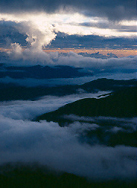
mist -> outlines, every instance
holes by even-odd
[[[21,101],[1,102],[0,105],[2,111],[0,111],[0,151],[1,155],[0,160],[0,165],[5,164],[11,162],[17,163],[16,162],[30,163],[36,162],[42,165],[45,165],[56,170],[75,174],[93,179],[109,180],[110,179],[135,179],[136,163],[136,148],[128,146],[121,145],[113,147],[102,145],[97,144],[90,146],[89,144],[80,142],[79,139],[79,135],[84,131],[90,128],[94,130],[100,126],[94,123],[79,123],[78,118],[74,117],[75,121],[70,126],[66,127],[60,127],[57,123],[44,121],[38,122],[30,121],[35,117],[43,113],[55,110],[61,106],[65,104],[88,96],[96,98],[97,94],[83,94],[79,95],[73,95],[60,98],[48,96],[42,99],[35,101]],[[119,118],[114,121],[124,122],[121,124],[121,128],[128,125],[133,132],[135,128],[135,119],[121,119]]]

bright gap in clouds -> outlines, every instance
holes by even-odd
[[[110,23],[107,18],[93,17],[87,17],[83,15],[78,13],[66,14],[65,13],[59,14],[53,14],[40,13],[36,14],[17,14],[19,15],[13,14],[0,14],[0,20],[11,21],[18,23],[25,22],[29,22],[31,28],[31,23],[39,30],[42,32],[50,31],[55,32],[63,32],[70,35],[74,34],[83,35],[96,35],[108,37],[122,37],[120,36],[127,37],[136,36],[136,32],[131,32],[119,31],[116,27],[123,25],[127,26],[128,24],[131,26],[136,26],[135,21],[122,21],[118,23],[115,22],[111,25],[114,25],[114,28],[109,28]],[[99,23],[108,25],[104,28],[99,28],[98,25]],[[85,26],[79,25],[82,23],[90,23],[91,25],[90,27],[85,25]],[[93,22],[95,24],[96,22],[96,26],[92,26]]]

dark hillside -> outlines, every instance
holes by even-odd
[[[53,112],[47,113],[42,115],[37,118],[38,121],[46,119],[48,121],[54,121],[56,122],[63,121],[63,116],[73,114],[79,116],[87,116],[91,117],[100,116],[122,117],[133,117],[137,116],[137,92],[137,88],[127,88],[120,91],[112,93],[108,97],[104,98],[97,99],[91,98],[87,98],[80,100],[74,102],[66,105]]]
[[[134,79],[130,80],[116,80],[101,78],[103,79],[98,79],[87,83],[82,85],[71,85],[57,86],[51,87],[44,85],[46,86],[29,87],[21,86],[16,84],[8,83],[9,84],[0,83],[0,101],[19,100],[34,100],[40,97],[47,95],[62,96],[66,95],[79,93],[81,90],[81,88],[83,92],[88,92],[107,91],[116,91],[120,90],[124,88],[128,88],[135,87],[137,86],[137,80]]]

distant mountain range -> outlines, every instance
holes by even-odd
[[[87,71],[87,72],[82,71],[82,68],[77,68],[69,66],[53,66],[55,67],[49,66],[42,66],[40,65],[24,67],[14,66],[4,66],[4,64],[0,64],[0,78],[3,78],[7,76],[16,79],[30,78],[41,79],[59,78],[72,78],[86,76],[90,76],[94,75],[92,73]]]
[[[103,79],[99,79],[80,85],[69,85],[61,86],[49,87],[45,86],[29,87],[21,86],[14,84],[9,83],[9,84],[0,83],[0,101],[15,100],[33,100],[39,97],[41,97],[47,95],[62,96],[71,94],[75,94],[83,92],[83,93],[86,92],[91,93],[89,92],[106,91],[116,91],[120,90],[124,88],[132,88],[137,87],[137,81],[136,79],[128,80],[117,80],[102,78]]]

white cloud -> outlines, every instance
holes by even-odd
[[[94,70],[97,70],[103,72],[101,73],[106,72],[109,70],[109,72],[124,72],[124,70],[128,70],[125,72],[136,72],[136,66],[137,56],[133,56],[117,58],[111,58],[105,59],[89,57],[85,57],[81,55],[75,54],[77,53],[71,52],[67,53],[67,55],[61,54],[57,53],[59,52],[45,53],[41,48],[39,49],[31,47],[21,52],[21,48],[19,44],[12,45],[12,47],[14,47],[10,53],[9,52],[10,57],[16,60],[18,59],[18,61],[9,61],[6,63],[19,66],[20,65],[34,65],[38,64],[43,65],[52,65],[50,66],[59,65],[67,65],[69,66],[91,68],[94,74]],[[19,61],[22,60],[24,61]]]
[[[136,161],[135,157],[136,153],[136,148],[122,146],[118,146],[114,148],[110,147],[100,146],[93,146],[91,147],[85,144],[80,144],[77,139],[76,134],[71,131],[67,127],[63,128],[59,127],[56,123],[48,123],[44,121],[40,123],[27,121],[9,119],[1,119],[1,126],[3,125],[4,129],[1,128],[2,130],[0,134],[0,147],[1,153],[0,164],[8,162],[37,162],[43,165],[46,165],[52,168],[74,174],[89,177],[93,179],[105,179],[126,178],[130,179],[135,178],[135,167]]]
[[[74,102],[75,100],[79,100],[79,99],[91,97],[96,98],[96,97],[107,93],[105,90],[105,92],[99,91],[101,92],[93,93],[87,93],[75,94],[66,96],[59,98],[61,97],[50,96],[46,96],[37,101],[18,101],[4,102],[0,102],[0,107],[3,109],[0,113],[2,116],[14,119],[21,119],[25,120],[28,119],[32,119],[41,114],[58,109],[60,107],[68,103]]]
[[[137,22],[136,24],[136,20],[123,20],[119,22],[120,25],[125,26],[136,26]]]
[[[77,35],[92,35],[90,34],[109,37],[115,36],[116,37],[128,37],[135,36],[137,32],[126,32],[123,30],[122,32],[117,29],[119,24],[121,29],[121,23],[116,24],[116,29],[105,28],[101,28],[93,26],[89,27],[90,26],[82,26],[77,23],[91,22],[95,22],[99,23],[104,20],[98,17],[87,17],[82,15],[78,13],[72,14],[48,14],[44,13],[34,14],[30,14],[0,14],[0,20],[11,21],[16,23],[16,29],[18,29],[20,33],[27,35],[26,41],[30,44],[30,47],[23,49],[19,43],[10,44],[12,48],[9,54],[12,59],[24,59],[24,65],[28,63],[27,60],[31,61],[31,65],[32,64],[40,63],[44,65],[68,65],[80,67],[91,67],[96,65],[101,67],[105,64],[109,67],[111,62],[116,62],[112,64],[114,67],[117,61],[115,58],[110,58],[110,60],[104,60],[86,57],[85,58],[72,52],[69,53],[68,56],[59,55],[58,53],[51,53],[49,54],[42,51],[43,46],[47,46],[51,41],[55,39],[56,35],[55,32],[63,32],[70,35],[76,34]],[[122,62],[121,61],[125,61],[128,59],[124,59],[120,58],[118,64]],[[109,25],[108,21],[106,18],[105,21]],[[123,24],[127,25],[125,22],[121,22]],[[123,62],[122,67],[125,63]]]
[[[73,13],[67,12],[69,13],[58,13],[50,14],[44,13],[16,14],[0,14],[0,20],[11,21],[18,23],[25,22],[30,22],[32,25],[32,30],[34,25],[36,27],[34,28],[48,33],[49,35],[48,31],[64,32],[65,33],[70,35],[74,34],[81,35],[92,35],[90,34],[108,37],[133,37],[137,36],[136,32],[125,32],[125,30],[120,31],[117,29],[122,27],[120,25],[127,26],[127,23],[132,23],[132,26],[136,26],[135,21],[133,20],[129,21],[131,22],[126,22],[123,20],[120,22],[113,22],[113,26],[113,28],[112,28],[108,26],[112,24],[107,18],[83,16],[85,15],[78,13]],[[104,28],[99,28],[98,22],[99,23],[103,23],[108,25]],[[79,25],[82,23],[88,23],[86,22],[91,23],[90,27],[85,25],[85,26]],[[96,25],[92,26],[92,23],[96,23]]]
[[[39,27],[39,25],[30,21],[26,22],[24,22],[26,21],[22,22],[17,26],[16,26],[20,33],[28,35],[27,36],[26,40],[30,45],[30,47],[23,49],[20,44],[16,43],[12,43],[11,46],[11,51],[8,52],[8,53],[12,59],[19,59],[36,61],[40,61],[42,62],[46,60],[50,63],[50,56],[46,53],[44,53],[42,49],[44,47],[42,46],[47,46],[51,41],[55,39],[56,35],[53,31],[54,28],[53,27],[51,24],[47,23],[42,27]]]
[[[69,52],[67,56],[61,55],[58,57],[58,61],[57,61],[59,65],[68,65],[78,67],[87,67],[100,69],[100,70],[111,68],[113,67],[113,69],[118,68],[123,68],[127,66],[128,66],[129,69],[132,68],[134,69],[135,68],[136,60],[137,56],[133,57],[127,57],[117,58],[101,59],[89,57],[84,57],[73,52]],[[129,63],[130,61],[130,65]]]

